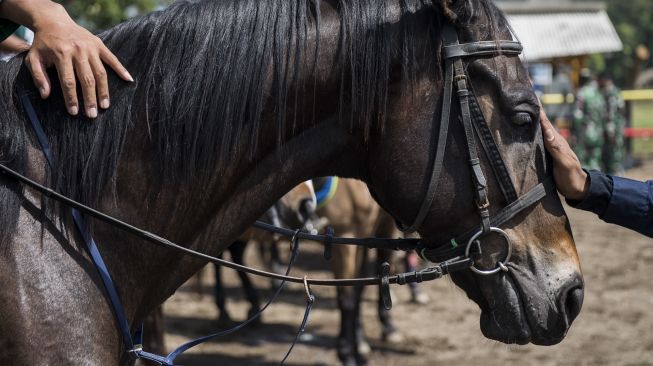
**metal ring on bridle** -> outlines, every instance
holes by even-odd
[[[510,259],[512,251],[512,243],[509,237],[506,232],[499,228],[495,227],[491,227],[490,232],[496,233],[502,236],[507,244],[507,253],[505,259],[497,262],[497,267],[491,270],[483,270],[476,268],[474,264],[469,268],[474,272],[480,275],[489,275],[494,274],[500,271],[507,271],[508,269],[506,266]],[[483,230],[480,230],[470,238],[467,244],[465,251],[465,256],[469,257],[471,247],[474,242],[484,235]]]

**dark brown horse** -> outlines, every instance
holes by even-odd
[[[447,22],[456,28],[461,42],[512,39],[504,18],[490,0],[235,0],[174,3],[167,10],[129,21],[100,35],[138,79],[134,84],[123,84],[111,75],[113,107],[93,122],[66,115],[60,94],[41,102],[20,57],[0,67],[0,159],[3,163],[78,200],[138,226],[205,253],[218,255],[286,191],[310,177],[334,175],[365,181],[381,207],[406,226],[413,221],[423,199],[435,152],[443,92],[442,29]],[[27,365],[58,364],[112,365],[130,362],[98,276],[68,218],[69,210],[3,176],[0,185],[0,364]],[[509,271],[482,277],[466,270],[452,278],[481,309],[481,330],[487,337],[509,343],[554,344],[562,340],[581,307],[583,281],[569,225],[557,195],[553,192],[502,226],[514,242]],[[503,54],[464,60],[471,84],[520,196],[546,178],[538,121],[538,103],[518,56]],[[206,263],[154,246],[103,223],[91,221],[92,231],[116,284],[132,328]],[[425,244],[434,246],[479,225],[462,126],[456,122],[460,113],[454,102],[444,168],[437,193],[419,230]],[[17,102],[17,90],[25,87],[46,127],[58,168],[50,171]],[[483,238],[484,254],[478,265],[494,265],[505,245],[500,236]],[[481,163],[488,179],[492,213],[506,204],[485,156]]]

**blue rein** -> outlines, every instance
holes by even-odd
[[[163,366],[175,366],[174,362],[177,357],[192,347],[206,342],[214,338],[230,334],[241,329],[259,317],[278,296],[286,283],[285,278],[280,284],[275,292],[264,306],[248,319],[232,328],[201,337],[181,345],[166,356],[162,356],[147,352],[142,349],[143,327],[142,323],[138,328],[132,338],[130,327],[124,308],[113,280],[93,238],[90,234],[84,218],[78,209],[71,208],[73,221],[77,230],[83,239],[92,261],[98,271],[112,307],[125,348],[131,357],[148,360]],[[27,93],[21,93],[20,99],[30,122],[34,130],[50,169],[54,170],[56,165],[49,141]],[[304,284],[307,294],[307,303],[305,313],[301,324],[292,344],[279,365],[283,364],[289,355],[301,334],[305,330],[315,298],[311,293],[305,278]],[[291,241],[291,254],[285,275],[288,276],[293,265],[299,253],[299,244],[298,229]]]
[[[124,309],[111,276],[94,240],[89,232],[85,221],[81,213],[76,209],[71,209],[74,223],[77,230],[85,242],[87,249],[94,264],[98,271],[114,311],[123,340],[124,346],[131,352],[140,347],[142,332],[142,325],[136,333],[137,346],[136,348],[132,338],[129,325],[125,315]],[[56,165],[49,141],[41,123],[27,94],[22,94],[20,98],[29,120],[34,130],[50,169],[54,170]]]

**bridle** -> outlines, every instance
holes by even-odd
[[[496,268],[489,270],[479,269],[472,264],[469,269],[480,275],[488,275],[509,270],[506,266],[510,259],[512,251],[512,242],[507,233],[499,227],[546,196],[546,189],[553,185],[550,177],[519,198],[497,144],[473,93],[469,88],[467,76],[462,59],[501,55],[514,56],[521,54],[522,46],[518,41],[483,41],[460,44],[457,32],[453,26],[446,24],[443,28],[443,57],[445,64],[445,83],[436,152],[432,165],[430,178],[423,196],[422,203],[412,224],[406,227],[397,221],[397,226],[406,233],[415,232],[421,227],[429,211],[441,180],[451,115],[452,97],[455,86],[460,109],[460,115],[465,134],[470,170],[475,198],[475,204],[480,220],[480,227],[472,229],[442,245],[431,247],[423,247],[418,251],[423,258],[435,263],[461,256],[468,258],[474,245],[480,247],[479,239],[491,233],[501,235],[507,244],[507,253],[503,261],[498,261]],[[481,167],[475,135],[477,135],[508,205],[491,218],[487,181]]]
[[[298,333],[283,361],[287,358],[299,335],[305,327],[315,298],[310,291],[310,285],[337,286],[354,286],[377,285],[381,287],[384,304],[387,308],[391,307],[389,284],[403,284],[434,280],[453,272],[470,269],[481,275],[489,275],[507,269],[506,265],[510,258],[512,244],[507,234],[499,227],[546,196],[546,187],[552,186],[550,178],[539,184],[524,195],[518,198],[515,189],[491,132],[472,93],[467,89],[467,80],[462,59],[466,58],[502,55],[518,55],[523,48],[517,41],[500,41],[459,43],[456,30],[451,25],[445,25],[443,37],[444,43],[445,76],[444,95],[437,148],[424,198],[414,222],[402,230],[413,233],[421,226],[433,201],[442,172],[447,139],[454,82],[456,87],[466,139],[477,207],[481,222],[480,229],[474,228],[440,246],[427,247],[418,239],[352,238],[335,237],[330,229],[323,235],[316,235],[296,230],[290,230],[258,221],[253,225],[258,228],[291,238],[292,250],[288,268],[285,274],[272,273],[234,263],[194,251],[124,222],[60,194],[1,164],[0,172],[71,208],[74,223],[85,243],[91,259],[99,273],[114,313],[126,350],[130,356],[149,360],[162,365],[171,366],[178,355],[190,348],[213,338],[234,332],[258,317],[277,296],[286,282],[303,283],[306,293],[307,305],[304,317]],[[152,243],[201,259],[250,274],[281,280],[281,285],[265,306],[249,319],[236,327],[188,342],[166,356],[161,356],[143,351],[141,346],[142,326],[138,328],[134,337],[115,286],[102,257],[87,227],[83,214],[104,222]],[[420,271],[390,275],[387,263],[382,266],[380,275],[376,277],[345,279],[310,279],[306,277],[289,276],[290,268],[298,254],[299,240],[312,240],[324,243],[324,256],[329,259],[332,244],[351,244],[371,248],[397,250],[417,250],[421,257],[436,264]],[[474,267],[474,254],[480,254],[480,239],[491,232],[502,235],[508,246],[507,256],[494,270],[486,271]],[[475,132],[479,137],[506,199],[509,204],[491,218],[489,213],[488,186],[480,164],[475,138]],[[46,134],[27,93],[21,92],[20,99],[51,169],[55,169],[55,163]],[[466,242],[465,246],[457,245]]]

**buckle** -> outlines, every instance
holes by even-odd
[[[478,210],[482,210],[486,209],[490,207],[490,203],[488,198],[486,194],[484,202],[479,202],[477,199],[475,202]]]
[[[135,360],[140,358],[138,354],[139,353],[143,351],[143,347],[142,344],[135,344],[132,349],[127,351],[127,352],[131,359]]]

